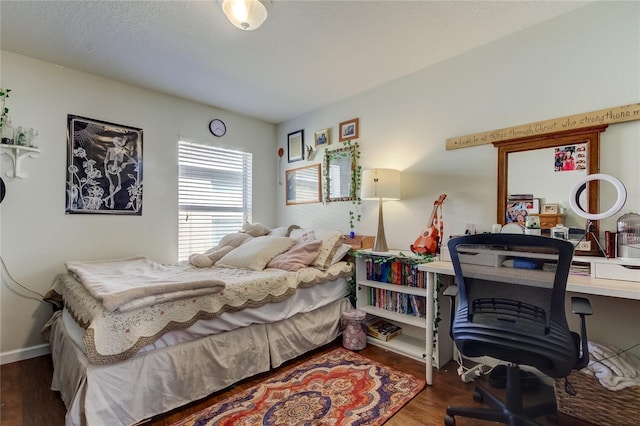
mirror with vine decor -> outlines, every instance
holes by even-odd
[[[325,201],[329,202],[344,201],[352,201],[356,199],[356,186],[355,184],[356,160],[355,146],[351,146],[325,152],[325,166],[324,170],[325,176]]]

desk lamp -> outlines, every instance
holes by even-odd
[[[374,245],[373,251],[378,252],[387,252],[388,248],[384,230],[382,202],[386,200],[400,200],[400,171],[392,169],[370,169],[362,171],[361,199],[366,200],[378,200],[379,205],[378,218],[378,227]]]

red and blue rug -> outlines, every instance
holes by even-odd
[[[338,348],[284,371],[280,374],[217,403],[174,424],[173,426],[213,425],[218,426],[278,426],[381,425],[423,389],[425,381],[376,362],[346,349]]]

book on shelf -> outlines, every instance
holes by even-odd
[[[378,319],[368,325],[367,334],[372,337],[382,341],[388,341],[392,339],[402,333],[402,329],[398,326],[392,323],[382,319]]]
[[[413,315],[420,317],[426,317],[426,298],[422,296],[410,295],[411,304],[412,308]]]
[[[409,286],[412,287],[426,288],[426,276],[423,271],[419,271],[416,263],[412,263],[399,260],[389,259],[379,260],[379,257],[372,256],[365,259],[366,279],[389,284]]]
[[[407,315],[413,315],[419,317],[426,317],[426,297],[376,288],[370,287],[366,290],[367,302],[368,305],[381,309]]]

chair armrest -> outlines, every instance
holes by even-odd
[[[458,292],[458,287],[455,285],[450,285],[452,286],[448,286],[443,292],[443,295],[455,298],[457,296]]]
[[[580,315],[592,315],[593,311],[589,300],[585,298],[581,297],[571,297],[571,305],[572,313]]]
[[[586,326],[585,316],[594,314],[589,300],[582,297],[571,297],[571,305],[572,313],[580,315],[580,355],[574,369],[579,370],[587,366],[589,359],[588,340]]]

